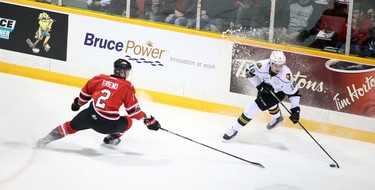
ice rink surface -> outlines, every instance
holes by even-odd
[[[139,190],[284,190],[307,190],[311,189],[328,190],[373,190],[375,186],[375,145],[368,143],[319,134],[311,133],[316,139],[340,165],[340,169],[328,167],[332,161],[304,131],[281,126],[271,131],[267,131],[264,123],[255,120],[250,123],[230,142],[223,142],[221,138],[237,118],[164,105],[148,101],[142,93],[138,93],[140,104],[144,111],[155,116],[164,128],[199,142],[245,159],[263,164],[267,168],[263,169],[164,131],[150,131],[140,121],[134,121],[133,127],[123,135],[121,144],[114,150],[100,146],[104,136],[91,130],[82,131],[49,144],[45,149],[34,149],[35,142],[57,126],[73,118],[76,113],[70,110],[71,101],[80,93],[78,88],[0,73],[0,190],[24,190],[28,189],[49,190],[93,190],[116,189]]]

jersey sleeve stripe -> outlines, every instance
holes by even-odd
[[[133,108],[139,107],[138,102],[137,104],[133,104],[135,105],[128,107],[130,108],[126,108],[127,112],[129,110],[135,109]]]

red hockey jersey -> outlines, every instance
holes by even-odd
[[[135,95],[135,90],[131,82],[121,78],[117,78],[112,76],[102,74],[97,76],[96,76],[89,80],[82,89],[79,96],[79,104],[83,105],[93,99],[93,105],[97,113],[103,117],[111,120],[115,120],[120,117],[119,109],[123,104],[126,111],[130,117],[138,120],[145,116],[145,113],[141,109],[138,103],[138,101]]]

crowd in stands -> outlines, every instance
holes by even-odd
[[[198,28],[202,30],[222,33],[229,30],[240,30],[244,32],[259,31],[255,34],[262,36],[258,39],[266,39],[269,33],[271,1],[267,0],[202,0],[200,12],[197,13],[197,0],[131,0],[129,17],[142,19],[157,22],[161,22],[189,28]],[[304,46],[342,53],[344,52],[346,45],[348,18],[348,0],[276,0],[276,4],[274,28],[274,43],[280,43],[291,44]],[[353,11],[350,49],[350,53],[363,57],[375,57],[375,2],[371,0],[356,0],[354,4]],[[87,8],[91,10],[104,12],[108,14],[127,16],[126,9],[127,0],[87,0]],[[197,21],[200,23],[197,27]],[[196,18],[200,15],[200,19]]]
[[[350,53],[357,55],[361,57],[375,57],[374,44],[374,31],[375,27],[374,26],[374,22],[372,21],[368,11],[370,11],[370,9],[366,8],[365,5],[361,4],[356,4],[353,9],[353,18],[352,25],[351,34]],[[341,48],[340,47],[339,52],[344,52],[344,48],[345,44],[343,44]]]
[[[126,12],[127,0],[87,0],[87,8],[90,10],[104,12],[108,14],[119,15],[126,17]],[[137,0],[131,0],[130,3],[130,17],[134,18],[137,17],[137,13],[138,9],[139,9]]]

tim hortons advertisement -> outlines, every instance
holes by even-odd
[[[304,105],[336,111],[359,115],[375,118],[375,67],[337,60],[304,55],[288,52],[284,52],[286,56],[288,66],[293,73],[302,96],[300,104]],[[239,44],[234,44],[233,51],[232,68],[231,75],[230,92],[248,95],[256,96],[257,92],[256,88],[245,78],[240,76],[244,63],[256,62],[257,60],[268,59],[272,50],[268,49]]]
[[[53,12],[45,10],[36,9],[14,5],[0,2],[0,48],[12,51],[60,60],[66,61],[67,49],[68,15]]]

